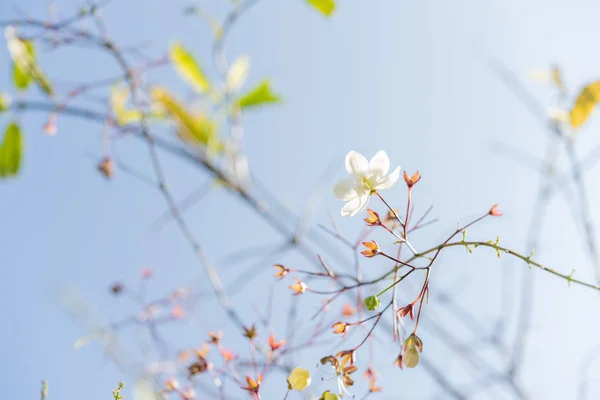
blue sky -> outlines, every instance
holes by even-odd
[[[328,188],[343,172],[343,157],[351,148],[369,156],[384,148],[392,161],[410,172],[418,169],[424,177],[414,199],[421,211],[432,205],[439,222],[415,237],[421,248],[438,242],[460,222],[464,222],[500,202],[505,216],[470,230],[469,236],[486,240],[500,236],[504,244],[522,251],[537,184],[537,173],[492,150],[497,143],[509,143],[539,158],[544,156],[547,135],[501,82],[486,68],[476,48],[503,61],[527,82],[528,89],[546,104],[552,105],[551,89],[527,80],[527,70],[559,63],[572,94],[582,85],[598,77],[600,58],[590,39],[600,34],[597,19],[600,6],[591,1],[413,2],[342,2],[332,21],[325,20],[300,1],[261,0],[233,30],[226,50],[230,58],[247,53],[253,60],[248,85],[268,76],[284,99],[283,104],[250,113],[244,118],[247,155],[254,175],[289,208],[300,211],[329,170],[324,200],[312,222],[326,221],[330,209],[343,232],[356,236],[361,221],[338,218],[340,205]],[[131,387],[133,379],[103,360],[101,348],[93,345],[74,353],[72,344],[86,332],[60,305],[58,293],[76,287],[86,301],[109,321],[121,320],[136,308],[109,296],[108,287],[116,280],[136,286],[142,266],[153,267],[157,279],[149,283],[149,295],[162,296],[167,289],[193,282],[194,289],[210,293],[195,257],[173,223],[158,231],[151,225],[166,210],[161,194],[119,170],[113,182],[103,181],[94,168],[103,151],[100,126],[59,117],[57,137],[43,135],[44,114],[24,114],[19,117],[26,133],[27,149],[24,168],[19,179],[0,184],[0,246],[4,276],[0,283],[0,310],[5,328],[0,346],[2,373],[1,398],[36,398],[41,378],[50,381],[50,399],[106,399],[119,379]],[[594,317],[600,310],[597,295],[533,270],[536,277],[533,320],[522,379],[531,398],[557,399],[574,398],[580,379],[580,360],[598,345],[599,323]],[[103,12],[111,37],[123,44],[149,43],[146,52],[156,57],[166,53],[169,42],[177,39],[193,50],[212,76],[209,28],[196,18],[181,16],[187,1],[116,1]],[[218,189],[185,215],[215,264],[239,248],[281,243],[281,238],[236,198]],[[492,325],[500,303],[500,269],[514,271],[515,283],[524,265],[498,261],[493,253],[482,251],[471,256],[455,249],[442,257],[436,283],[441,289],[459,282],[461,304]],[[583,280],[593,279],[580,232],[565,201],[575,192],[553,198],[536,257],[567,273],[574,267]],[[42,65],[56,82],[92,80],[118,74],[118,68],[105,54],[77,47],[53,52],[39,51]],[[250,317],[254,305],[264,309],[271,287],[277,300],[275,328],[283,331],[289,294],[285,283],[275,285],[269,265],[282,260],[291,265],[305,262],[297,254],[268,258],[258,267],[252,285],[232,295],[241,313]],[[400,372],[390,366],[396,347],[385,342],[375,350],[384,389],[408,391],[407,398],[424,398],[438,391],[422,370]],[[210,331],[228,324],[213,300],[201,303],[193,321],[166,330],[171,342],[195,344]],[[206,174],[166,155],[163,162],[173,192],[178,199],[210,180]],[[427,354],[453,379],[464,381],[473,373],[423,328]],[[119,154],[136,170],[151,171],[145,148],[132,139],[119,144]],[[18,15],[17,9],[43,18],[48,2],[40,0],[0,3],[0,20]],[[184,94],[186,89],[169,66],[149,74],[150,82],[168,84]],[[599,142],[594,133],[600,126],[594,119],[582,131],[576,149],[582,155]],[[0,50],[0,91],[12,91],[7,50]],[[433,302],[427,310],[456,333],[462,332],[459,323],[444,319],[443,308]],[[591,205],[599,201],[597,168],[586,175]],[[233,282],[249,263],[227,267],[224,282]],[[197,3],[220,18],[226,13],[226,4]],[[495,387],[473,398],[506,398],[506,392]],[[308,352],[294,361],[312,368],[317,356]],[[75,2],[57,2],[60,13],[70,14]],[[388,199],[404,200],[401,185],[389,192]],[[275,381],[266,399],[283,397]],[[591,385],[589,398],[600,396],[600,387]],[[232,327],[231,347],[242,346]],[[596,363],[589,376],[600,375],[600,363]],[[314,309],[314,300],[304,300],[306,309]],[[136,338],[131,333],[124,341],[131,344]],[[2,127],[10,117],[1,115]]]

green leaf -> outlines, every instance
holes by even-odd
[[[164,112],[174,120],[178,127],[178,134],[184,140],[196,144],[200,144],[204,147],[214,149],[221,151],[223,147],[222,143],[218,140],[216,123],[205,115],[193,115],[176,99],[169,94],[165,89],[159,88],[151,88],[151,95],[153,100],[163,108]]]
[[[13,57],[13,82],[18,90],[22,91],[27,89],[33,81],[32,65],[35,59],[35,50],[33,44],[30,42],[22,41],[18,39],[13,39],[15,43],[12,43],[13,53],[15,54]]]
[[[19,171],[21,163],[23,144],[23,140],[20,128],[14,121],[13,123],[9,124],[5,132],[3,141],[0,147],[0,178],[6,178],[15,176]]]
[[[35,50],[33,42],[20,39],[15,37],[11,37],[9,47],[13,61],[13,81],[17,89],[22,91],[27,89],[34,80],[46,94],[50,96],[53,94],[53,89],[51,84],[41,69],[36,63]]]
[[[256,87],[244,95],[238,100],[238,104],[240,108],[245,109],[249,108],[263,105],[268,104],[279,103],[281,100],[281,98],[271,90],[270,82],[267,80],[263,81]]]
[[[172,64],[179,75],[199,93],[204,93],[210,90],[210,84],[200,65],[196,62],[192,55],[178,43],[174,43],[169,50],[169,56]]]
[[[333,13],[336,7],[335,1],[333,0],[307,0],[309,4],[319,11],[324,15],[328,17]]]

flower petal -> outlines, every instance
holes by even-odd
[[[385,176],[388,172],[390,167],[390,163],[388,155],[385,151],[381,150],[374,155],[369,164],[369,175],[372,179],[377,180]]]
[[[350,200],[352,198],[358,196],[355,187],[355,180],[350,178],[349,179],[345,179],[337,183],[334,187],[333,191],[336,197],[341,200],[346,201]]]
[[[366,176],[368,172],[369,168],[369,163],[365,157],[362,154],[355,151],[351,151],[347,153],[345,160],[345,165],[346,169],[349,174],[354,175],[358,177]]]
[[[375,189],[377,190],[390,188],[392,186],[399,180],[400,176],[400,166],[398,166],[392,173],[378,180],[375,185]]]
[[[350,217],[354,216],[365,209],[367,205],[370,195],[367,191],[361,193],[357,196],[349,200],[344,206],[341,211],[342,216]]]

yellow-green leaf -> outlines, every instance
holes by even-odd
[[[266,79],[253,89],[244,95],[238,100],[238,104],[240,108],[244,109],[263,105],[267,104],[278,103],[281,101],[281,98],[271,90],[270,82]]]
[[[8,94],[4,93],[1,93],[0,96],[0,112],[2,112],[6,110],[10,107],[11,102],[11,98]]]
[[[192,115],[179,101],[169,94],[169,92],[162,88],[152,88],[151,95],[154,101],[161,106],[166,114],[172,118],[179,128],[178,133],[183,140],[193,143],[200,144],[204,147],[216,148],[220,151],[223,146],[217,136],[217,128],[215,122],[211,119],[204,115]]]
[[[127,109],[126,106],[127,101],[130,92],[128,86],[123,86],[118,82],[111,90],[110,102],[112,106],[113,112],[119,125],[127,125],[141,120],[142,112],[136,109]],[[163,118],[164,116],[157,110],[152,110],[148,115],[147,113],[146,118]]]
[[[19,171],[21,164],[23,140],[20,128],[14,121],[7,128],[5,132],[3,141],[0,147],[0,178],[6,178],[15,176]]]
[[[585,123],[600,100],[600,81],[597,81],[585,86],[580,93],[570,113],[571,126],[576,129]]]
[[[309,4],[315,8],[323,14],[329,17],[334,11],[336,7],[335,1],[333,0],[307,0]]]
[[[247,77],[249,71],[250,65],[250,60],[248,56],[244,55],[236,59],[233,63],[229,69],[227,77],[227,87],[228,91],[233,92],[237,91],[241,87],[245,81]]]
[[[13,63],[13,82],[18,91],[22,91],[26,90],[30,85],[32,81],[32,75],[25,72],[15,63]]]
[[[47,95],[52,96],[53,92],[52,85],[36,62],[35,50],[33,42],[24,40],[17,37],[14,28],[11,29],[7,28],[6,34],[9,52],[13,61],[13,82],[18,90],[26,90],[34,80]]]
[[[172,64],[179,75],[199,93],[204,93],[210,90],[210,84],[200,65],[196,62],[192,55],[178,43],[174,43],[169,50],[169,56]]]

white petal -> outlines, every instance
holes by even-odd
[[[377,190],[390,188],[392,186],[399,180],[400,176],[400,166],[399,166],[389,175],[385,176],[377,181],[375,185],[375,189]]]
[[[388,155],[385,151],[378,151],[375,155],[371,160],[369,164],[369,171],[370,177],[376,180],[385,176],[388,172],[390,167],[390,163]]]
[[[359,177],[366,176],[368,172],[369,168],[369,163],[365,157],[362,154],[355,151],[351,151],[346,155],[345,162],[345,166],[348,173]]]
[[[346,217],[350,217],[354,216],[360,212],[364,210],[368,203],[370,195],[367,191],[361,193],[357,196],[349,200],[344,206],[341,211],[341,215]]]
[[[347,201],[354,197],[358,196],[355,186],[355,180],[350,178],[349,179],[345,179],[337,183],[334,187],[333,191],[336,197],[341,200]]]

